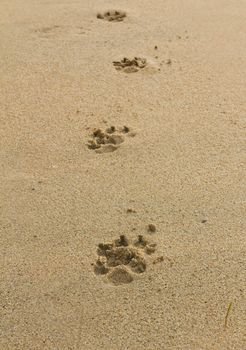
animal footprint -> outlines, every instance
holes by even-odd
[[[132,60],[125,57],[120,61],[114,61],[113,64],[116,70],[122,71],[126,73],[132,73],[137,72],[141,69],[145,68],[147,65],[147,61],[145,58],[137,57],[136,57],[133,59]]]
[[[118,22],[123,21],[126,16],[126,13],[122,11],[112,10],[113,11],[108,11],[102,14],[103,13],[98,13],[97,16],[98,19],[101,19],[114,22]]]
[[[112,127],[107,128],[104,133],[101,129],[95,129],[92,135],[92,139],[89,140],[87,145],[89,149],[95,150],[95,152],[100,154],[104,153],[108,153],[116,151],[119,147],[121,143],[123,143],[125,139],[124,138],[123,134],[128,134],[129,132],[129,136],[134,136],[134,133],[130,133],[130,129],[126,126],[118,130],[116,130],[115,126],[110,126]]]
[[[141,235],[139,235],[137,240],[131,244],[125,235],[121,235],[119,238],[112,243],[107,244],[99,243],[97,253],[99,257],[94,266],[94,271],[96,275],[106,275],[109,282],[115,285],[127,284],[133,282],[135,274],[140,274],[145,272],[147,268],[146,254],[149,255],[155,252],[156,244],[150,243]]]

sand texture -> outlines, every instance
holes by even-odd
[[[103,0],[0,0],[0,307],[0,350],[246,350],[246,18],[246,0]]]

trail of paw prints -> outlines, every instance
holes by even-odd
[[[148,264],[148,256],[154,253],[156,249],[156,244],[148,242],[142,235],[139,235],[137,239],[131,243],[125,235],[121,235],[118,239],[111,243],[106,244],[100,243],[97,250],[98,258],[94,266],[94,271],[96,275],[105,275],[108,281],[114,285],[118,286],[119,285],[131,283],[137,275],[145,272]]]
[[[110,10],[103,13],[99,13],[97,14],[97,18],[100,19],[112,22],[120,22],[124,20],[126,16],[126,13],[124,11],[116,10]]]
[[[100,129],[95,129],[92,134],[92,138],[88,141],[87,146],[90,150],[94,150],[95,152],[100,154],[104,153],[108,153],[116,151],[125,140],[125,136],[127,135],[132,137],[135,136],[135,133],[131,131],[129,127],[125,126],[121,128],[117,129],[116,128],[115,126],[112,126],[103,131]]]

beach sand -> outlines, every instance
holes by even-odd
[[[0,167],[0,257],[1,261],[0,294],[0,349],[138,350],[246,350],[246,251],[245,228],[246,190],[245,153],[246,110],[245,97],[246,65],[246,5],[244,0],[177,0],[135,1],[1,0],[0,5]]]

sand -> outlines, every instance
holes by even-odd
[[[0,5],[0,166],[0,253],[1,258],[0,297],[0,350],[47,349],[100,350],[223,350],[246,350],[246,257],[245,222],[246,197],[245,150],[246,111],[245,98],[246,64],[246,3],[242,0],[161,0],[151,1],[31,0],[1,0]]]

